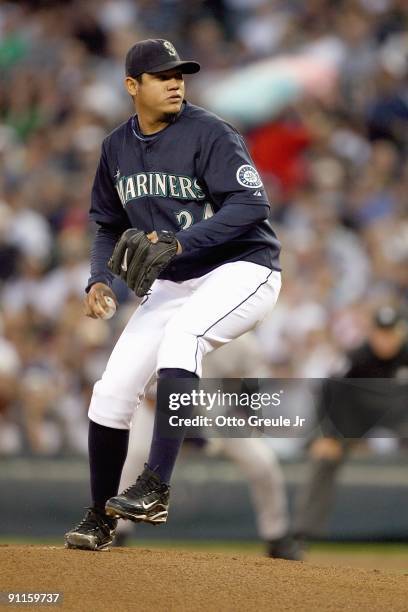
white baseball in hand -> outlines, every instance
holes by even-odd
[[[104,296],[104,300],[106,305],[104,308],[104,313],[101,318],[105,320],[112,318],[116,311],[116,306],[115,302],[112,298],[108,296]]]

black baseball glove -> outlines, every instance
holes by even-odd
[[[125,231],[116,244],[112,255],[108,263],[109,269],[116,275],[123,279],[132,291],[139,297],[147,296],[153,283],[161,272],[176,254],[178,245],[177,241],[173,233],[165,231],[157,231],[158,239],[156,243],[151,242],[144,231],[132,228]]]

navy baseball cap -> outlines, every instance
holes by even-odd
[[[192,74],[200,71],[200,63],[193,61],[185,61],[181,60],[178,53],[172,43],[163,39],[147,39],[137,43],[127,52],[125,65],[126,67],[126,75],[134,78],[143,73],[156,73],[174,68],[178,68],[184,73]]]
[[[374,320],[376,327],[383,328],[393,328],[402,318],[401,313],[396,309],[393,306],[385,305],[379,308],[375,313]]]

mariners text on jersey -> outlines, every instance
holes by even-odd
[[[131,200],[146,196],[178,198],[182,200],[200,200],[205,198],[206,196],[198,183],[198,179],[188,177],[156,172],[151,172],[147,173],[138,173],[130,176],[122,177],[115,175],[118,179],[115,186],[117,190],[123,207]]]
[[[112,276],[105,265],[121,232],[131,226],[147,231],[166,230],[174,232],[183,250],[159,276],[164,279],[179,281],[202,276],[224,263],[241,260],[253,262],[280,271],[279,260],[280,244],[268,220],[270,207],[264,188],[241,136],[233,127],[211,113],[197,106],[184,101],[181,111],[167,127],[156,134],[145,136],[139,132],[137,117],[132,117],[113,131],[104,141],[100,160],[93,185],[90,217],[99,225],[91,259],[91,277],[88,287],[94,282],[101,281],[110,284]]]

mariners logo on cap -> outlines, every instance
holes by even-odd
[[[172,43],[171,42],[166,40],[166,41],[163,42],[163,44],[167,51],[171,56],[176,56],[177,54],[176,50]]]
[[[262,186],[262,182],[260,177],[258,173],[254,167],[250,165],[243,165],[238,168],[236,175],[237,180],[239,184],[245,187],[252,188],[258,188]]]

